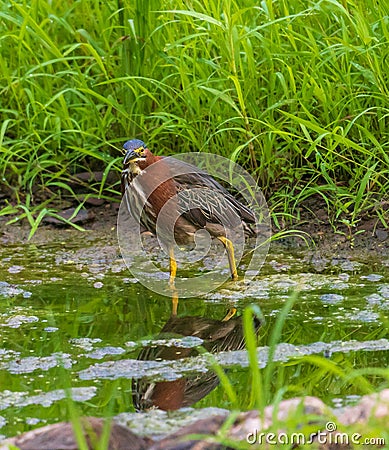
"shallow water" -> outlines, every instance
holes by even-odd
[[[185,423],[185,417],[193,415],[193,409],[187,409],[168,415],[161,411],[135,416],[132,394],[134,387],[132,379],[148,376],[147,382],[163,382],[165,387],[176,388],[184,377],[195,380],[202,374],[209,374],[211,362],[205,355],[195,355],[193,348],[204,342],[198,337],[175,338],[159,334],[171,316],[171,299],[151,293],[134,279],[121,258],[115,242],[95,242],[89,237],[79,240],[70,240],[54,245],[22,245],[6,246],[0,249],[0,326],[2,344],[0,348],[0,435],[9,436],[45,424],[68,419],[69,409],[75,406],[79,414],[96,416],[119,415],[120,421],[128,423],[158,417],[168,427],[167,417],[174,417],[175,425]],[[221,321],[229,308],[237,308],[237,318],[248,304],[258,305],[266,322],[259,330],[258,360],[260,368],[267,365],[269,337],[279,314],[293,290],[299,290],[298,298],[287,318],[273,360],[277,361],[272,389],[286,388],[285,397],[308,394],[318,396],[334,407],[341,407],[365,393],[366,385],[348,382],[307,360],[301,359],[304,355],[319,355],[346,372],[354,368],[386,367],[388,358],[389,260],[354,260],[350,258],[323,258],[305,253],[295,254],[278,251],[269,254],[261,273],[249,284],[229,282],[202,298],[190,298],[179,301],[179,316],[187,327],[196,327],[205,318]],[[253,407],[249,386],[251,381],[245,350],[239,349],[215,354],[216,361],[228,370],[228,376],[236,391],[240,410]],[[197,410],[202,409],[201,417],[214,412],[214,408],[231,408],[231,401],[220,385],[192,406]],[[147,355],[150,349],[170,348],[192,358],[177,359],[162,357],[137,359],[140,353]],[[376,390],[384,382],[377,374],[366,378]],[[219,322],[213,333],[227,322]]]

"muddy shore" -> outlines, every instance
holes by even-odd
[[[389,255],[389,231],[382,223],[378,216],[374,215],[366,217],[360,219],[355,227],[350,227],[343,223],[337,223],[335,228],[330,223],[327,215],[319,203],[301,208],[300,220],[290,224],[284,224],[284,228],[280,230],[273,225],[273,235],[282,231],[293,231],[293,233],[283,235],[272,242],[270,250],[280,248],[284,250],[305,251],[319,254],[324,257],[332,257],[336,256],[362,258],[366,257],[385,258]],[[12,217],[0,216],[0,244],[7,245],[29,243],[41,244],[81,238],[83,234],[114,243],[116,238],[117,215],[120,203],[103,203],[99,205],[87,205],[71,220],[85,231],[80,231],[50,216],[45,217],[32,238],[28,240],[31,228],[26,219],[9,224]],[[73,207],[60,211],[59,216],[70,217],[74,211]],[[314,205],[317,209],[311,209]]]

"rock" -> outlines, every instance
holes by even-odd
[[[199,420],[157,441],[139,437],[126,427],[113,423],[111,427],[108,450],[120,449],[133,450],[218,450],[236,448],[236,444],[227,445],[222,443],[219,433],[227,419],[232,421],[222,434],[228,442],[237,443],[257,444],[262,448],[278,448],[283,444],[279,442],[274,445],[265,441],[266,437],[259,437],[266,434],[276,417],[278,430],[274,434],[274,439],[286,434],[281,425],[291,418],[302,418],[301,431],[304,425],[317,426],[317,431],[305,437],[307,444],[312,437],[312,448],[323,450],[353,449],[360,448],[362,444],[352,445],[351,434],[346,432],[350,426],[357,425],[361,443],[364,439],[363,432],[369,433],[368,422],[372,420],[384,425],[380,428],[384,431],[389,420],[389,388],[378,393],[364,396],[357,405],[345,408],[342,412],[333,411],[319,399],[315,397],[292,398],[281,402],[275,406],[266,406],[262,418],[257,410],[241,413],[234,418],[222,413],[210,418]],[[11,444],[22,450],[77,450],[77,443],[74,437],[72,424],[68,421],[37,429],[7,440],[0,444],[0,450],[8,450]],[[80,419],[89,450],[94,449],[102,433],[104,423],[103,419],[90,417]],[[375,443],[368,448],[380,448],[384,446],[382,436],[375,436]],[[296,425],[296,434],[300,434],[300,425]],[[300,444],[295,442],[293,448],[299,448]],[[187,436],[202,435],[195,439]]]
[[[382,242],[386,240],[388,237],[388,232],[385,230],[381,229],[377,229],[375,233],[378,240],[382,241]]]
[[[50,425],[27,432],[19,436],[3,441],[0,447],[0,450],[8,450],[9,446],[15,446],[21,450],[78,450],[79,447],[73,433],[73,427],[71,422],[61,422],[56,424]],[[138,437],[127,428],[113,423],[111,429],[108,447],[109,450],[120,450],[124,449],[133,450],[141,450],[149,448],[149,440]],[[89,450],[96,449],[96,444],[100,439],[103,431],[104,423],[103,419],[91,417],[83,417],[80,421]]]
[[[246,442],[247,435],[257,432],[269,429],[272,425],[276,413],[277,422],[285,422],[290,417],[296,414],[297,411],[303,408],[303,413],[299,412],[298,415],[322,416],[330,412],[329,408],[319,399],[315,397],[311,397],[307,396],[302,398],[294,398],[282,401],[276,408],[272,405],[266,407],[264,411],[264,416],[261,418],[258,411],[251,411],[240,414],[238,418],[230,430],[229,437],[235,440],[243,440]]]
[[[356,423],[364,423],[373,418],[380,420],[386,419],[386,424],[389,420],[389,389],[382,390],[383,391],[369,395],[363,396],[358,404],[354,406],[348,407],[345,410],[342,414],[338,416],[338,420],[343,424],[348,425]]]
[[[87,204],[94,206],[100,206],[102,205],[107,201],[103,198],[101,198],[89,196],[78,196],[78,200],[81,202],[84,201],[86,205]]]
[[[75,217],[71,218],[75,212],[76,208],[69,208],[59,212],[58,215],[63,218],[75,224],[80,224],[94,219],[95,216],[92,212],[85,209],[80,209]],[[44,223],[52,224],[58,226],[67,226],[66,222],[63,221],[55,217],[51,216],[47,216],[43,218]]]
[[[205,438],[194,440],[185,439],[186,436],[198,434],[212,436],[217,434],[225,421],[228,415],[218,415],[208,419],[200,420],[192,424],[187,426],[150,446],[148,450],[220,450],[229,448],[216,442],[212,442],[212,438]]]

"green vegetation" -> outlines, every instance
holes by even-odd
[[[387,225],[384,213],[389,185],[388,124],[389,84],[387,66],[389,54],[389,8],[386,2],[322,1],[225,1],[113,0],[102,2],[33,0],[29,2],[10,0],[0,5],[0,82],[1,98],[0,161],[1,183],[11,197],[9,204],[3,205],[0,215],[19,213],[19,218],[33,211],[36,216],[54,213],[58,198],[75,197],[71,182],[77,172],[103,170],[103,179],[88,187],[90,195],[118,198],[118,184],[106,182],[108,171],[120,168],[122,143],[133,136],[144,140],[159,154],[207,150],[237,160],[254,174],[266,193],[277,226],[299,215],[300,204],[312,196],[321,197],[333,223],[342,221],[352,229],[364,213],[374,213]]]

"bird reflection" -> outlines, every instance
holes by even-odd
[[[211,392],[220,383],[217,375],[209,369],[206,373],[195,374],[171,381],[152,382],[146,378],[134,379],[132,383],[134,408],[138,411],[147,410],[153,408],[158,408],[164,410],[174,410],[194,404]],[[242,350],[245,346],[243,330],[242,316],[236,316],[236,308],[231,308],[222,320],[218,320],[195,316],[177,317],[174,313],[162,329],[159,337],[166,338],[189,336],[194,336],[203,339],[202,347],[211,353],[226,351]],[[200,353],[196,348],[186,348],[162,345],[144,347],[137,360],[176,360],[196,356]],[[257,335],[262,322],[258,318],[254,318],[254,328]]]

